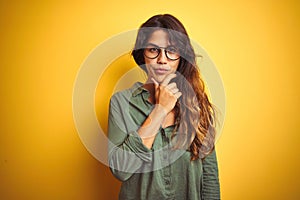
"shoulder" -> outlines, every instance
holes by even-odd
[[[119,91],[115,93],[111,96],[110,101],[112,103],[121,103],[128,102],[135,91],[143,85],[141,82],[137,82],[133,84],[130,88],[123,90]]]

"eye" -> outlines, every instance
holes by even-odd
[[[155,47],[150,47],[152,48],[148,48],[148,51],[152,53],[160,52],[159,51],[159,49]]]
[[[178,53],[178,49],[175,47],[171,46],[167,48],[166,51],[168,51],[168,52],[173,54]]]

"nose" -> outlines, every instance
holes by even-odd
[[[157,63],[160,64],[167,64],[167,59],[166,55],[163,48],[162,50],[161,48],[161,50],[158,57],[157,58]]]

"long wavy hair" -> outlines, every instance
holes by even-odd
[[[196,62],[196,56],[187,33],[182,23],[175,17],[169,14],[165,14],[161,15],[155,15],[142,24],[139,29],[132,55],[136,63],[146,72],[144,56],[143,52],[149,38],[154,31],[158,30],[165,30],[168,34],[170,43],[175,45],[179,48],[180,54],[180,61],[176,72],[182,75],[182,76],[177,77],[175,81],[180,92],[182,92],[182,96],[177,102],[175,106],[175,114],[176,126],[173,133],[173,137],[177,134],[175,148],[185,147],[187,149],[191,152],[191,160],[196,160],[199,158],[203,158],[213,150],[216,133],[216,110],[209,100],[205,90],[205,85],[200,75],[200,72]]]

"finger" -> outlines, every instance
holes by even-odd
[[[178,88],[175,88],[170,91],[174,94],[175,94],[180,91],[179,90]]]
[[[181,92],[178,92],[175,94],[174,95],[178,100],[182,94]]]
[[[171,80],[172,79],[176,77],[177,75],[174,73],[167,75],[163,81],[162,81],[161,85],[164,86],[168,85]]]
[[[156,90],[158,88],[159,84],[152,76],[151,80],[153,81],[155,88]]]
[[[154,99],[155,97],[155,101],[157,104],[159,93],[159,84],[152,76],[151,80],[153,81],[155,90],[155,94]]]
[[[177,84],[174,82],[169,84],[165,87],[170,90],[177,88]]]

